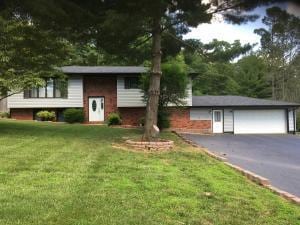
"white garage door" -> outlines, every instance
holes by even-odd
[[[287,133],[287,128],[286,123],[287,123],[285,110],[234,110],[234,133],[238,134],[261,133],[266,133],[264,134],[273,133]]]

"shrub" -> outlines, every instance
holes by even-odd
[[[107,120],[108,122],[109,127],[111,125],[120,125],[122,121],[121,122],[121,118],[119,114],[117,113],[110,113]]]
[[[0,118],[9,118],[9,113],[7,112],[0,112]]]
[[[160,128],[158,129],[169,128],[170,126],[169,113],[164,110],[159,110],[158,113],[157,122],[157,126]]]
[[[55,120],[56,116],[55,112],[54,111],[50,111],[45,110],[41,111],[40,111],[36,114],[38,118],[39,118],[43,121],[51,121]]]
[[[144,126],[145,122],[145,117],[141,117],[138,121],[138,123],[140,126]]]
[[[70,108],[71,109],[66,109],[63,113],[65,122],[70,123],[80,123],[84,122],[84,113],[82,109]]]
[[[168,112],[161,110],[158,111],[157,125],[159,128],[160,129],[168,128],[170,127],[169,114]],[[138,122],[139,122],[140,125],[143,126],[145,125],[145,117],[141,117]]]

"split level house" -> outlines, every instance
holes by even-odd
[[[60,81],[53,79],[48,79],[46,87],[29,90],[13,95],[7,98],[7,107],[12,118],[26,120],[34,120],[38,111],[44,109],[55,111],[59,121],[63,121],[63,111],[68,108],[81,108],[84,110],[86,123],[103,123],[111,112],[119,112],[122,118],[123,125],[127,125],[138,126],[141,118],[145,116],[145,103],[143,100],[143,94],[138,85],[139,77],[148,69],[144,67],[124,66],[67,66],[62,68],[62,70],[68,77],[68,79],[65,92],[60,87]],[[177,107],[169,106],[171,128],[183,131],[203,133],[228,133],[242,134],[249,133],[288,133],[296,131],[296,118],[295,111],[300,105],[295,103],[259,99],[237,96],[192,96],[192,76],[190,76],[187,88],[187,95],[184,106]]]

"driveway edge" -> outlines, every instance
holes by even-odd
[[[223,162],[228,166],[237,171],[253,182],[272,191],[274,193],[282,197],[287,200],[292,202],[298,205],[300,205],[300,197],[298,197],[288,192],[282,190],[271,185],[269,179],[266,178],[252,172],[244,169],[238,166],[228,162],[226,158],[218,155],[201,146],[186,138],[181,134],[175,131],[171,131],[175,134],[188,144],[192,145],[192,146],[197,148],[201,148],[201,150],[211,157]]]
[[[171,132],[175,134],[179,137],[185,142],[188,144],[192,145],[194,147],[199,148],[208,155],[220,161],[226,161],[228,160],[224,157],[218,155],[210,151],[202,146],[201,146],[186,138],[181,134],[175,131],[173,131]]]

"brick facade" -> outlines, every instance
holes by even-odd
[[[111,75],[109,76],[101,76],[103,77],[88,75],[90,76],[85,76],[83,80],[83,98],[85,118],[86,122],[90,121],[89,120],[89,97],[104,97],[104,114],[105,120],[109,114],[113,112],[117,112],[118,111],[117,106],[117,81],[116,76]]]
[[[11,118],[21,120],[33,120],[33,109],[12,109],[11,108],[10,113]]]
[[[140,122],[141,118],[145,117],[145,109],[144,107],[128,108],[122,108],[124,107],[120,108],[119,107],[118,111],[120,114],[122,118],[122,124],[126,125],[139,126],[141,121]]]
[[[117,79],[116,75],[105,75],[101,76],[97,75],[89,75],[83,77],[83,102],[85,118],[85,122],[89,122],[89,97],[104,97],[104,115],[105,121],[109,114],[113,112],[118,112],[121,114],[123,125],[139,126],[141,118],[145,117],[145,107],[125,107],[117,108]],[[193,132],[204,133],[211,133],[211,120],[190,120],[190,108],[186,107],[180,107],[182,108],[175,107],[169,108],[170,116],[170,121],[171,129],[176,129],[176,130]],[[33,109],[11,109],[11,117],[15,119],[28,120],[33,120]]]
[[[176,129],[174,130],[182,131],[200,133],[211,133],[211,120],[190,120],[190,109],[188,108],[173,108],[169,110],[170,114],[170,123],[171,129]],[[140,107],[142,108],[120,108],[117,110],[121,113],[123,125],[129,125],[138,126],[141,118],[145,116],[145,108]]]
[[[212,132],[211,125],[211,120],[190,120],[190,109],[188,108],[173,108],[169,110],[170,114],[170,124],[171,128],[180,131],[192,132],[201,133],[210,133]]]

